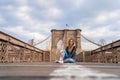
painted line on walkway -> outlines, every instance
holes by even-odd
[[[73,64],[65,64],[63,65],[59,68],[53,71],[54,72],[49,75],[54,77],[49,80],[119,80],[117,75],[113,74],[101,73],[103,72],[96,71],[89,68],[86,68],[85,66]]]

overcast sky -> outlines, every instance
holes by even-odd
[[[31,39],[34,38],[36,42],[37,41],[43,40],[46,37],[51,34],[50,30],[53,29],[65,29],[67,23],[71,28],[72,29],[80,29],[82,30],[82,34],[91,40],[97,42],[98,44],[100,40],[103,39],[108,43],[120,39],[120,0],[0,0],[0,31],[6,32],[7,33],[17,38],[26,42]],[[82,48],[87,50],[90,49],[94,49],[98,47],[82,39]],[[46,42],[42,44],[40,46],[41,49],[44,49],[47,42]]]

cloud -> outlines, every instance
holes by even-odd
[[[14,0],[15,2],[22,5],[26,5],[28,1],[29,0]]]
[[[119,13],[120,15],[120,10],[116,10],[118,11],[110,11],[112,12],[106,11],[101,12],[103,13],[98,14],[98,17],[97,15],[94,21],[98,24],[101,23],[105,23],[111,20],[118,19],[120,18]]]
[[[6,27],[3,29],[9,32],[17,34],[15,35],[17,36],[21,36],[27,39],[32,39],[32,38],[36,40],[39,40],[45,38],[45,36],[40,34],[39,32],[30,32],[29,30],[25,30],[23,26],[18,26],[14,27]]]
[[[45,8],[54,7],[56,4],[56,0],[50,0],[52,1],[46,0],[36,0],[36,1],[41,7]]]
[[[29,13],[31,9],[27,6],[21,6],[17,8],[15,8],[17,9],[13,11],[14,16],[17,16],[15,17],[23,21],[30,20],[30,16]]]
[[[13,11],[14,16],[20,21],[21,24],[22,22],[23,27],[24,25],[26,29],[34,31],[38,31],[42,32],[40,31],[46,32],[50,32],[50,28],[51,29],[57,24],[55,22],[49,21],[42,21],[39,19],[37,19],[33,17],[30,15],[31,11],[32,11],[30,7],[26,6],[20,6],[22,7],[18,7],[17,11]]]
[[[72,8],[76,9],[79,9],[80,8],[85,4],[85,0],[75,0],[77,1],[72,0],[68,0],[68,3],[69,1],[71,5],[69,6],[73,5],[71,6],[75,6]]]
[[[120,18],[119,13],[120,15],[120,10],[116,9],[118,10],[104,11],[105,10],[101,11],[97,11],[97,13],[93,12],[93,14],[89,15],[88,13],[88,16],[84,18],[78,20],[77,23],[78,25],[82,25],[81,24],[85,26],[89,26],[90,28],[90,26],[95,28],[99,27],[103,26],[101,27],[111,25],[117,24],[115,23],[118,22]]]
[[[92,38],[96,39],[97,38],[101,38],[107,35],[104,34],[108,33],[106,34],[112,33],[107,29],[109,28],[103,27],[101,28],[93,29],[92,31],[88,29],[84,30],[86,32],[83,32],[83,35],[89,36]],[[91,34],[93,36],[90,36]]]
[[[46,9],[40,12],[40,14],[43,14],[43,17],[47,19],[57,19],[61,18],[62,14],[62,10],[59,9],[55,7],[51,7],[51,8]]]
[[[0,14],[0,24],[5,24],[7,22]]]
[[[112,25],[111,27],[111,25],[104,26],[100,26],[96,28],[89,26],[85,26],[81,25],[83,26],[77,28],[83,29],[82,30],[82,32],[81,32],[84,36],[93,41],[97,42],[101,39],[105,39],[108,43],[109,42],[113,40],[118,40],[119,38],[120,31],[118,30],[114,31],[114,30],[111,30]],[[112,28],[114,29],[114,27]]]
[[[82,20],[80,18],[80,21],[79,21],[77,26],[80,26],[75,28],[79,28],[82,29],[82,34],[88,38],[89,39],[98,43],[100,39],[104,39],[107,43],[109,43],[116,40],[120,39],[120,34],[119,36],[120,32],[120,27],[117,26],[120,26],[119,20],[120,18],[119,13],[120,15],[120,10],[118,9],[114,9],[116,10],[106,11],[108,10],[97,11],[97,13],[93,13],[95,12],[92,13],[96,15],[90,15],[90,17],[88,17]]]
[[[41,11],[37,11],[41,14],[39,15],[43,15],[41,16],[44,17],[46,19],[52,19],[50,20],[54,19],[58,19],[61,18],[61,17],[63,14],[62,10],[59,8],[58,7],[56,4],[57,1],[55,0],[50,0],[52,1],[46,0],[37,0],[36,3],[38,5],[41,7]]]
[[[37,19],[32,16],[31,17],[32,9],[31,7],[27,5],[17,6],[17,7],[10,5],[7,6],[4,6],[3,9],[6,9],[4,10],[9,11],[9,13],[11,16],[19,21],[17,25],[15,26],[7,26],[4,28],[3,29],[8,32],[10,33],[17,34],[17,36],[21,36],[20,37],[25,39],[23,40],[28,40],[32,38],[33,38],[37,41],[39,41],[43,39],[50,34],[50,30],[56,25],[56,23],[52,21],[42,21],[39,19]],[[57,13],[57,9],[56,11],[54,10],[55,13]],[[15,31],[18,30],[20,31]]]
[[[14,10],[14,6],[10,5],[5,5],[7,6],[3,6],[0,8],[7,11],[11,11]]]

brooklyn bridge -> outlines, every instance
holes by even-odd
[[[10,35],[0,31],[0,80],[119,80],[120,78],[120,40],[115,41],[111,43],[105,45],[101,45],[92,41],[88,39],[83,35],[82,36],[81,31],[80,29],[72,30],[68,29],[60,30],[53,29],[52,31],[51,29],[51,35],[49,36],[45,39],[44,40],[34,44],[29,44]],[[55,63],[55,60],[59,59],[59,56],[61,55],[58,54],[60,50],[59,49],[62,46],[64,48],[69,44],[67,43],[70,38],[73,38],[75,42],[76,48],[77,46],[77,51],[76,58],[77,62],[75,63],[62,63],[64,64]],[[83,38],[93,44],[99,46],[99,48],[93,50],[87,51],[81,49],[81,38]],[[43,50],[36,47],[35,46],[40,44],[46,40],[50,38],[51,36],[51,43],[50,50]],[[58,49],[57,45],[57,44],[61,39],[62,43],[60,47]]]

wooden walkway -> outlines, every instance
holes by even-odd
[[[70,63],[65,64],[53,63],[42,62],[40,63],[0,63],[0,80],[120,80],[120,64],[110,64],[94,63],[76,63],[70,64]]]

